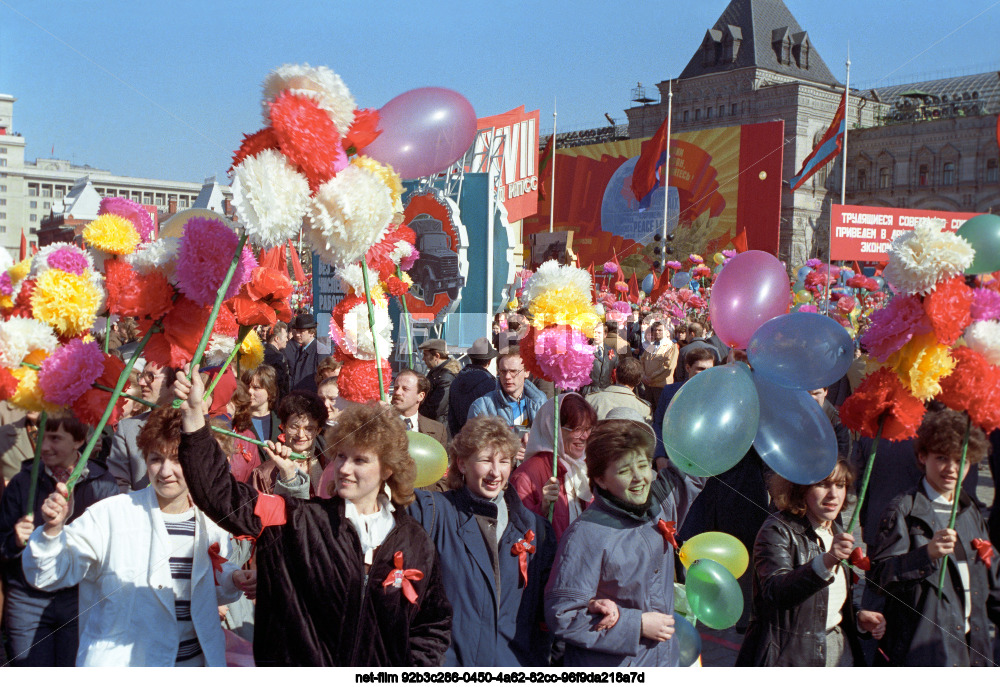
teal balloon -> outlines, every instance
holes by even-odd
[[[708,559],[700,559],[690,566],[687,572],[685,587],[689,604],[697,619],[710,628],[718,630],[728,629],[734,625],[742,615],[744,605],[742,592],[736,579],[723,565]]]
[[[957,235],[967,240],[976,252],[972,265],[966,270],[966,275],[975,275],[989,273],[1000,270],[1000,216],[989,214],[982,214],[968,220],[956,231]]]
[[[673,616],[675,620],[673,641],[677,643],[680,667],[688,667],[694,664],[702,653],[702,643],[700,635],[692,623],[678,613],[674,613]]]
[[[810,485],[822,481],[834,471],[838,456],[838,445],[832,424],[823,409],[806,390],[785,388],[774,384],[758,375],[755,367],[754,378],[760,402],[760,417],[758,429],[753,445],[763,461],[780,476],[795,484]]]
[[[764,323],[754,333],[747,346],[747,357],[756,377],[763,377],[774,384],[788,388],[811,390],[828,386],[838,381],[846,374],[854,359],[854,347],[852,339],[843,326],[833,319],[817,313],[796,312],[778,316]]]
[[[667,453],[671,461],[677,468],[690,475],[701,477],[717,475],[736,465],[752,444],[757,432],[759,416],[759,402],[749,367],[743,363],[733,363],[704,370],[684,383],[671,402],[665,414],[661,431]]]

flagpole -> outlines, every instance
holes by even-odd
[[[848,54],[846,62],[846,79],[844,99],[844,133],[842,147],[842,169],[841,192],[841,205],[846,205],[846,183],[847,161],[847,144],[849,116],[849,95],[850,73],[849,42],[848,44]],[[833,214],[831,210],[830,227],[828,234],[828,247],[829,265],[833,265],[832,250]],[[827,287],[825,309],[825,314],[829,314],[830,301],[831,299],[829,279],[830,275],[828,270],[827,279]]]
[[[552,153],[550,162],[551,166],[550,210],[550,223],[549,232],[554,232],[554,200],[555,178],[555,166],[557,141],[556,140],[557,113],[556,108],[557,100],[554,96],[553,122],[552,145]]]
[[[668,229],[669,179],[670,148],[672,117],[672,80],[668,80],[668,99],[667,130],[663,178],[664,192],[664,203],[663,230],[662,234],[664,243],[667,241]],[[666,263],[666,254],[664,251],[663,259]]]

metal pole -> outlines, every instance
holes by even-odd
[[[672,120],[672,79],[668,83],[667,139],[665,150],[665,157],[663,177],[662,180],[664,188],[663,238],[664,246],[666,245],[668,230],[669,179],[670,147]],[[664,251],[663,258],[665,264],[666,261],[666,252]]]
[[[556,137],[557,125],[556,98],[554,98],[553,123],[552,143],[551,172],[550,205],[550,224],[549,233],[553,232],[554,228],[554,200],[555,178],[555,168],[557,141]]]

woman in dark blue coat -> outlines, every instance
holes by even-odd
[[[453,607],[452,643],[447,652],[445,666],[547,666],[551,638],[543,629],[543,595],[557,545],[549,522],[526,509],[514,490],[506,487],[519,444],[505,422],[496,417],[482,416],[470,419],[450,444],[449,491],[440,493],[415,490],[416,500],[408,509],[430,535],[440,554],[444,587]]]

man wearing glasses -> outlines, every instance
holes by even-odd
[[[114,433],[110,454],[108,458],[108,470],[115,479],[122,494],[146,488],[150,484],[144,455],[138,446],[137,439],[150,414],[150,410],[132,417],[121,420]],[[142,399],[158,405],[172,401],[172,388],[176,373],[173,368],[165,367],[148,361],[137,379]]]
[[[529,430],[537,411],[547,400],[544,394],[527,379],[527,374],[518,349],[508,349],[498,357],[497,366],[498,388],[474,401],[470,408],[468,419],[481,415],[491,415],[501,417],[519,437]]]

